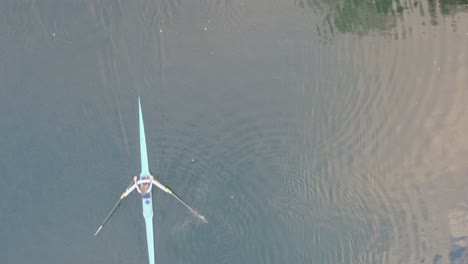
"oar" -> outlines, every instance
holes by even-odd
[[[170,189],[167,187],[165,187],[166,194],[167,193],[171,195],[175,198],[181,203],[188,209],[189,209],[191,213],[205,223],[208,223],[205,217],[192,208],[188,205],[179,197]]]
[[[126,193],[124,191],[120,197],[120,198],[116,203],[101,225],[94,234],[95,237],[99,232],[100,232],[103,227],[107,222],[110,218],[119,205],[122,200],[126,197]],[[132,185],[133,184],[129,185],[132,186]]]

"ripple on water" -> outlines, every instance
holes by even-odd
[[[285,189],[282,194],[272,199],[271,204],[289,234],[297,234],[295,238],[300,240],[305,249],[311,248],[306,255],[308,260],[319,259],[352,263],[356,263],[371,252],[376,256],[382,257],[380,250],[385,245],[377,245],[379,237],[390,236],[388,228],[393,225],[392,220],[387,217],[393,213],[387,202],[386,194],[378,184],[368,182],[366,172],[349,166],[324,163],[315,165],[311,162],[300,161],[296,160],[288,160],[291,165],[283,167],[281,175],[289,188]]]

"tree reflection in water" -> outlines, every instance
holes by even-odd
[[[454,16],[458,13],[468,11],[468,0],[416,0],[412,1],[388,0],[340,0],[321,2],[318,0],[298,0],[297,5],[301,8],[309,8],[325,16],[323,22],[324,30],[329,28],[330,24],[340,32],[344,33],[347,32],[356,34],[361,36],[368,34],[386,34],[396,27],[399,19],[403,20],[405,15],[418,14],[422,17],[429,15],[429,24],[434,25],[439,24],[439,20],[449,16]],[[333,29],[329,29],[329,34],[333,34]]]

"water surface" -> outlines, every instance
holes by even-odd
[[[145,232],[138,195],[128,197],[98,238],[92,235],[133,175],[139,174],[138,123],[137,97],[142,96],[150,164],[153,174],[206,216],[209,224],[199,223],[185,208],[161,192],[155,192],[156,263],[464,263],[468,232],[462,224],[468,215],[467,201],[468,105],[466,78],[468,71],[468,18],[466,1],[322,1],[266,0],[242,1],[47,1],[5,1],[0,9],[0,77],[0,114],[1,236],[0,255],[4,263],[147,263]]]

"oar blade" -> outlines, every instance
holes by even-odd
[[[178,196],[172,191],[173,190],[168,189],[169,191],[168,193],[170,194],[186,207],[192,214],[200,220],[205,223],[209,223],[208,222],[204,216],[202,215],[196,210],[192,208],[187,204]]]
[[[101,225],[98,229],[94,234],[94,236],[95,236],[99,233],[103,226]]]

